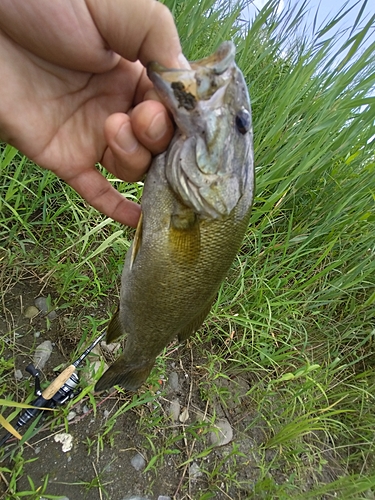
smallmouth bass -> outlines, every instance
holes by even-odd
[[[108,326],[107,342],[111,342],[123,334],[127,334],[124,352],[96,383],[95,391],[105,390],[116,384],[134,392],[145,382],[155,362],[156,357],[176,336],[182,342],[196,332],[207,316],[221,283],[238,251],[248,225],[254,192],[254,170],[251,111],[247,87],[241,72],[234,62],[235,48],[233,42],[223,42],[212,56],[190,63],[191,70],[167,69],[154,62],[149,65],[148,74],[165,105],[172,112],[177,128],[168,150],[154,158],[146,178],[141,204],[142,213],[133,242],[126,256],[122,277],[119,309]]]

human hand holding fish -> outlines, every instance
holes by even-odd
[[[153,0],[78,0],[74,2],[41,0],[26,3],[22,0],[3,0],[0,4],[0,85],[1,95],[0,118],[0,139],[13,145],[42,167],[51,170],[68,183],[94,207],[122,223],[136,227],[140,213],[140,207],[122,196],[94,166],[98,162],[119,178],[126,181],[134,181],[143,177],[151,162],[152,156],[166,150],[174,132],[173,124],[164,106],[158,101],[144,67],[154,59],[167,66],[183,68],[187,64],[182,55],[177,31],[171,14],[165,6]]]
[[[137,227],[135,239],[126,257],[122,280],[120,306],[108,329],[108,342],[126,332],[127,340],[123,355],[100,379],[96,387],[99,391],[117,384],[135,391],[147,378],[159,353],[175,336],[184,341],[199,328],[207,315],[219,287],[239,248],[248,224],[253,196],[254,177],[250,102],[245,81],[234,61],[235,49],[231,42],[224,42],[213,55],[189,65],[183,58],[175,25],[168,9],[155,0],[78,0],[74,2],[39,0],[25,3],[21,0],[3,0],[0,4],[0,49],[2,105],[0,109],[0,138],[15,146],[41,166],[50,169],[67,182],[97,209],[123,223]],[[119,194],[94,166],[99,161],[111,172],[123,180],[134,181],[144,175],[156,154],[146,179],[141,208]],[[173,113],[177,129],[167,151],[163,154],[175,130],[164,105]],[[153,96],[152,82],[163,103],[147,100]],[[144,68],[151,61],[158,61],[149,66],[149,79]]]

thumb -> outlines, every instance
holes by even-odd
[[[111,49],[126,59],[133,61],[140,60],[145,67],[150,61],[156,61],[167,67],[190,67],[183,55],[177,30],[171,13],[167,7],[159,2],[154,0],[86,0],[89,10],[98,30]]]

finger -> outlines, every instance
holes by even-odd
[[[106,169],[121,179],[131,182],[141,179],[149,167],[153,155],[159,154],[166,149],[174,133],[174,127],[163,105],[155,101],[145,101],[137,106],[132,110],[131,119],[125,114],[116,113],[108,118],[105,125],[105,136],[108,144],[108,148],[103,156],[102,163]]]
[[[174,134],[174,126],[172,120],[163,104],[154,100],[146,100],[139,104],[132,110],[131,119],[132,128],[137,139],[154,155],[158,154],[166,150]],[[148,95],[152,95],[153,92],[149,92]]]
[[[22,0],[0,0],[0,28],[19,45],[26,48],[28,52],[32,53],[50,62],[59,64],[61,67],[98,73],[112,69],[118,62],[120,58],[114,51],[109,49],[96,27],[84,0],[77,0],[72,3],[65,0],[40,0],[26,3]]]
[[[141,210],[139,205],[133,202],[128,200],[113,187],[105,177],[94,167],[92,167],[71,178],[65,178],[64,180],[95,208],[109,217],[125,225],[136,227],[139,219]]]
[[[117,177],[128,182],[133,182],[141,179],[149,167],[151,160],[151,152],[139,142],[133,131],[129,115],[121,113],[115,113],[108,118],[105,123],[104,133],[108,146],[104,154],[101,162],[106,169]]]
[[[153,59],[164,65],[172,67],[186,67],[187,63],[182,54],[178,34],[170,11],[162,4],[153,0],[77,0],[73,3],[62,0],[41,0],[26,3],[22,0],[1,0],[0,5],[0,28],[19,44],[31,52],[46,60],[68,68],[97,73],[108,71],[118,63],[120,54],[125,58],[133,61],[140,59],[144,66]]]
[[[171,13],[168,8],[161,3],[154,0],[85,0],[97,28],[103,38],[112,50],[127,59],[133,61],[139,59],[145,67],[150,61],[156,61],[167,67],[190,67],[183,55],[176,27]]]

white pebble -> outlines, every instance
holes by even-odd
[[[73,447],[73,436],[67,433],[61,433],[54,436],[54,438],[55,442],[59,442],[62,443],[62,450],[64,453],[70,451]]]

